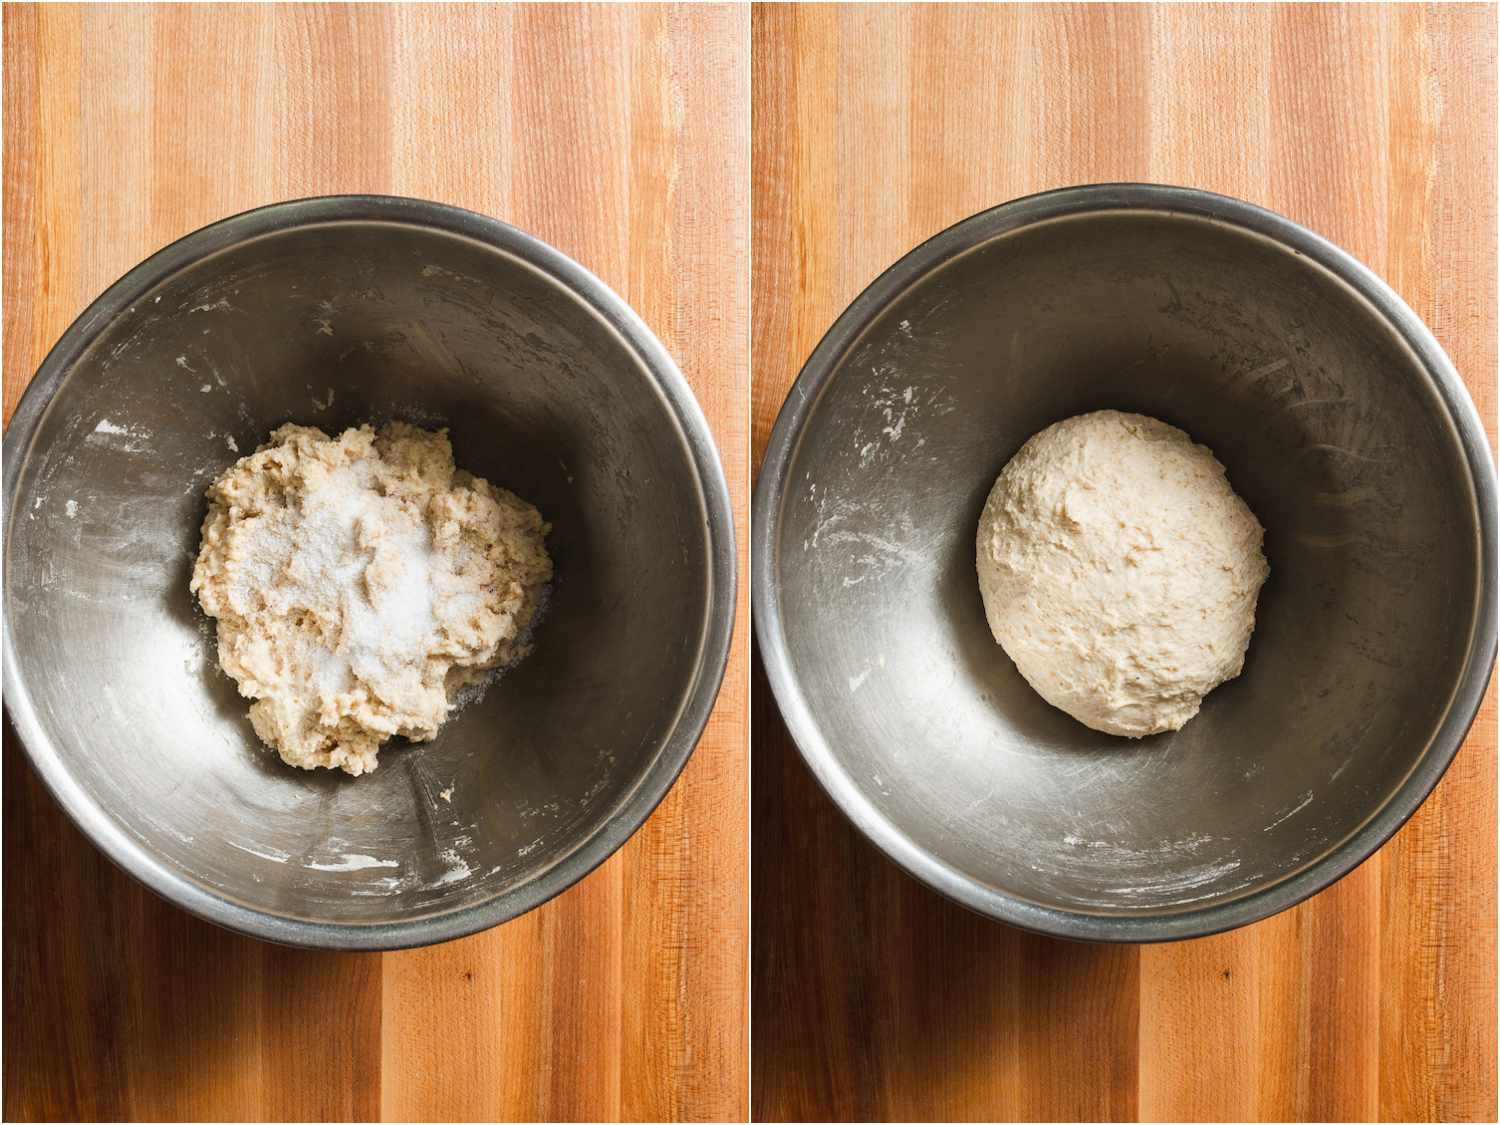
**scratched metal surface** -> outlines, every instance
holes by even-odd
[[[1466,396],[1452,415],[1425,363],[1371,303],[1310,257],[1214,212],[1211,197],[1129,190],[1077,194],[1093,211],[1057,217],[1049,198],[1011,210],[1036,224],[1001,231],[938,266],[902,267],[851,340],[836,330],[810,362],[788,408],[790,454],[762,479],[756,538],[760,639],[816,770],[859,822],[893,832],[962,878],[1024,903],[1090,915],[1182,915],[1266,890],[1336,849],[1392,800],[1412,772],[1455,750],[1488,671],[1491,644],[1470,654],[1482,621],[1479,500],[1454,419],[1484,440]],[[1243,675],[1213,692],[1183,730],[1136,741],[1101,735],[1052,708],[1031,690],[988,633],[973,569],[978,513],[999,470],[1025,440],[1055,420],[1106,407],[1164,418],[1213,450],[1264,527],[1270,569]],[[1465,712],[1442,740],[1437,734],[1454,709]],[[1483,486],[1492,488],[1487,459],[1478,460]]]
[[[44,773],[88,831],[166,894],[223,923],[288,942],[362,947],[419,944],[499,922],[579,877],[623,840],[677,773],[716,688],[731,611],[722,484],[699,475],[679,378],[639,351],[591,302],[550,271],[566,265],[513,231],[506,250],[482,241],[483,219],[409,201],[346,199],[302,204],[232,220],[126,282],[80,324],[79,353],[52,358],[36,397],[22,405],[26,437],[11,453],[5,607],[12,705]],[[458,465],[534,501],[549,521],[556,576],[529,654],[418,750],[389,746],[369,778],[286,769],[256,739],[235,684],[218,670],[212,629],[187,590],[209,480],[286,421],[332,431],[392,417],[449,430]],[[655,659],[631,656],[644,643]]]

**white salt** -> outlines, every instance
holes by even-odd
[[[249,606],[260,597],[279,615],[291,617],[303,610],[339,624],[337,636],[317,638],[311,652],[324,690],[342,691],[352,683],[351,670],[368,680],[403,668],[402,654],[427,650],[437,626],[433,611],[435,569],[439,568],[425,523],[402,508],[399,501],[364,488],[360,472],[344,467],[331,473],[326,485],[307,497],[301,509],[248,520],[242,525],[247,541],[239,545],[244,557],[242,580],[231,592],[231,601]]]

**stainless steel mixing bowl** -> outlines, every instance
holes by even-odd
[[[165,897],[217,923],[280,942],[336,948],[391,948],[445,940],[501,922],[557,894],[605,859],[644,821],[684,766],[710,713],[727,657],[734,603],[732,515],[713,440],[689,388],[663,347],[615,294],[566,257],[503,223],[445,206],[387,197],[336,197],[280,204],[218,222],[159,252],[104,293],[65,334],[41,367],[10,425],[5,460],[4,702],[37,769],[65,809],[106,854]],[[359,778],[289,769],[256,741],[234,683],[217,671],[212,629],[187,590],[209,480],[287,420],[333,429],[390,417],[450,428],[458,464],[529,499],[551,523],[556,582],[531,655],[421,747],[387,746],[376,773]]]
[[[1490,450],[1470,399],[1437,342],[1393,292],[1350,256],[1289,221],[1244,203],[1196,191],[1139,184],[1065,189],[1000,206],[943,232],[896,263],[848,308],[808,360],[777,422],[756,488],[752,588],[759,648],[787,725],[817,778],[856,826],[905,869],[966,906],[1029,929],[1086,940],[1162,940],[1210,933],[1265,917],[1328,885],[1370,855],[1420,805],[1455,754],[1480,702],[1495,651],[1495,493]],[[1243,674],[1209,696],[1200,715],[1179,732],[1131,742],[1091,731],[1042,701],[988,634],[975,574],[975,533],[981,506],[998,472],[1028,436],[1069,415],[1109,407],[1162,417],[1211,447],[1265,527],[1270,571]]]

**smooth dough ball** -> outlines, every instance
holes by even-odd
[[[1262,552],[1263,527],[1226,480],[1224,468],[1209,450],[1169,424],[1137,414],[1101,410],[1058,422],[1032,437],[1004,468],[989,494],[977,532],[977,570],[987,618],[994,637],[1042,698],[1093,729],[1134,738],[1180,728],[1197,713],[1207,692],[1239,674],[1254,623],[1257,596],[1270,570]]]

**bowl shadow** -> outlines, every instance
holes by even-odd
[[[1045,1112],[1082,1120],[1113,1117],[1129,1094],[1131,1074],[1033,1076],[1049,1092],[1044,1105],[1036,1089],[995,1080],[1025,1058],[1097,1060],[1097,1040],[1127,1041],[1137,1012],[1135,946],[1083,944],[1029,933],[980,916],[936,894],[887,859],[845,819],[809,774],[780,718],[757,653],[752,684],[752,890],[753,1120],[994,1120]]]
[[[3,723],[4,843],[7,859],[3,892],[4,950],[4,1111],[7,1119],[126,1120],[133,1116],[191,1119],[222,1110],[226,1090],[245,1090],[246,1047],[261,1044],[321,1041],[326,1049],[368,1060],[379,1044],[362,1012],[378,1015],[379,963],[376,955],[325,953],[272,946],[204,922],[160,899],[105,858],[69,820],[30,766],[8,716]],[[352,1117],[366,1092],[329,1072],[329,1119]],[[78,1050],[78,1028],[88,1028],[88,1051]],[[336,995],[341,1001],[330,1005],[298,999]]]

